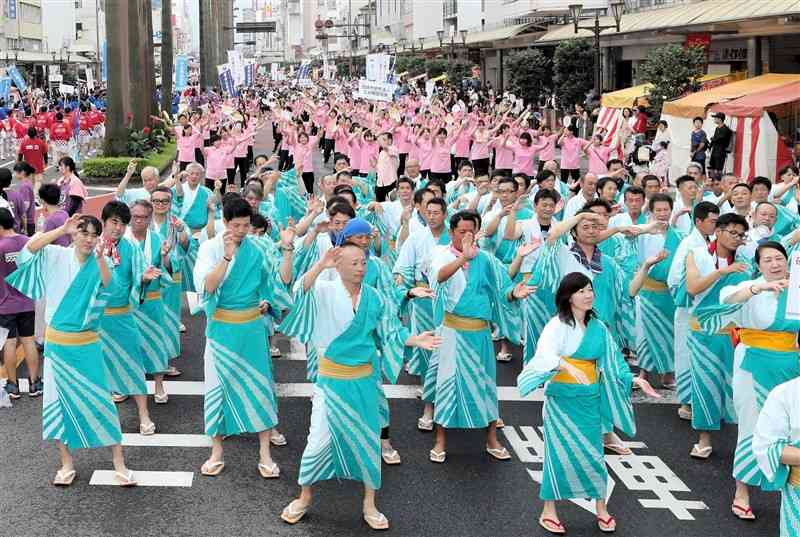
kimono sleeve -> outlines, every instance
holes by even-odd
[[[312,338],[315,328],[315,323],[319,310],[316,298],[316,285],[307,291],[304,288],[303,279],[299,278],[295,283],[293,293],[292,301],[293,303],[286,316],[276,330],[289,337],[295,337],[302,343],[308,343]]]
[[[381,362],[384,376],[392,383],[396,383],[403,365],[405,341],[409,338],[410,333],[400,322],[392,307],[387,304],[386,298],[379,295],[381,303],[381,316],[376,328],[382,358]]]
[[[46,281],[45,271],[52,255],[47,255],[53,253],[52,248],[62,248],[54,245],[48,245],[34,254],[29,251],[27,247],[23,248],[18,256],[17,265],[17,269],[6,278],[6,282],[24,295],[34,300],[38,300],[45,295]]]
[[[205,287],[205,280],[208,275],[214,268],[219,261],[220,257],[219,247],[216,241],[207,241],[200,245],[198,253],[197,261],[194,268],[193,277],[195,289],[197,290],[200,307],[213,310],[216,306],[217,297],[219,288],[213,293],[207,293]]]
[[[752,444],[754,455],[759,466],[769,484],[768,489],[773,490],[782,488],[787,482],[790,467],[780,462],[784,446],[791,445],[800,448],[800,443],[791,444],[790,437],[791,432],[792,390],[798,389],[797,381],[791,381],[773,389],[768,396],[759,415],[754,432]]]
[[[529,284],[538,287],[542,289],[546,289],[555,294],[560,283],[561,277],[561,272],[559,262],[559,255],[562,248],[564,248],[563,244],[558,241],[553,244],[546,242],[542,249],[542,251],[532,270],[532,276]]]
[[[602,357],[598,362],[598,367],[601,377],[601,414],[605,423],[611,423],[631,437],[635,434],[636,428],[632,404],[630,396],[632,387],[633,375],[618,346],[607,327],[598,320],[595,320],[602,325],[605,347]]]
[[[143,252],[136,246],[131,244],[131,283],[130,302],[132,306],[137,307],[142,301],[143,297],[142,278],[147,267]]]
[[[492,317],[500,335],[516,345],[521,344],[521,340],[524,329],[522,321],[523,317],[520,307],[520,300],[510,301],[508,298],[515,286],[508,275],[506,267],[494,256],[483,253],[488,262],[491,275],[494,282],[494,295],[492,301]]]
[[[517,377],[517,384],[520,394],[524,397],[550,380],[558,371],[561,355],[559,347],[561,322],[556,318],[550,320],[544,328],[538,340],[535,354]]]

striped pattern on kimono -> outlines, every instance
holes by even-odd
[[[146,373],[143,360],[142,349],[139,342],[141,338],[134,319],[131,313],[120,315],[107,316],[102,319],[99,333],[100,345],[109,374],[109,386],[112,392],[124,395],[143,395],[148,393],[145,378]]]
[[[733,394],[731,382],[733,363],[733,350],[730,337],[726,335],[709,335],[689,329],[688,345],[689,351],[692,398],[692,427],[697,430],[719,430],[721,422],[736,423],[733,406]]]
[[[248,359],[230,350],[222,344],[209,339],[207,343],[209,352],[213,353],[214,366],[219,373],[217,377],[219,384],[211,389],[206,395],[204,401],[204,410],[205,432],[210,436],[237,434],[248,432],[258,432],[273,428],[278,421],[274,391],[274,382],[249,363]]]
[[[166,371],[169,367],[169,345],[165,330],[164,316],[162,310],[166,309],[160,298],[155,300],[147,300],[138,308],[134,310],[133,314],[141,335],[141,344],[144,351],[144,360],[146,373],[160,373]]]
[[[525,336],[523,352],[523,366],[531,360],[535,353],[537,341],[547,323],[552,315],[548,310],[548,306],[538,293],[533,293],[522,301],[523,316],[523,324],[525,328]]]
[[[366,486],[376,490],[381,487],[381,469],[379,424],[366,423],[361,415],[333,390],[318,386],[315,388],[308,447],[303,451],[298,482],[302,486],[307,486],[319,481],[337,478],[363,481]],[[365,381],[361,379],[355,381],[337,381],[349,383]],[[371,377],[367,377],[365,382],[370,383],[374,381]]]
[[[302,287],[295,292],[293,299],[293,305],[277,329],[281,333],[289,337],[295,337],[302,343],[306,345],[307,355],[307,379],[312,382],[316,382],[318,369],[318,356],[312,340],[317,314],[317,306],[312,292],[304,292]]]
[[[666,291],[661,293],[646,290],[642,290],[638,296],[639,314],[639,321],[642,333],[636,350],[640,368],[650,372],[662,374],[674,371],[674,310],[671,297]]]
[[[119,420],[116,408],[110,397],[108,386],[98,384],[70,365],[71,358],[60,355],[54,345],[48,345],[48,358],[45,362],[45,367],[54,376],[45,375],[46,381],[54,382],[57,387],[57,399],[43,403],[43,417],[42,428],[43,440],[58,440],[71,449],[102,447],[119,444],[122,438],[119,425]],[[102,361],[98,366],[105,370]]]

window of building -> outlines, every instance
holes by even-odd
[[[23,38],[21,41],[22,49],[27,51],[40,52],[42,49],[42,41],[37,39]]]
[[[42,20],[41,7],[23,3],[24,4],[20,4],[22,16],[22,21],[24,22],[36,24],[41,24]]]
[[[83,30],[83,23],[78,21],[75,25],[75,36],[76,40],[77,40],[81,39]]]
[[[18,50],[20,47],[20,43],[18,39],[12,38],[7,38],[6,41],[6,45],[8,50]]]
[[[83,7],[82,4],[82,0],[75,0],[75,9],[80,9]]]

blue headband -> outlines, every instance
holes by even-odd
[[[355,218],[350,220],[336,238],[337,239],[335,245],[340,246],[350,237],[358,235],[371,235],[372,229],[371,225],[366,220],[359,218]]]

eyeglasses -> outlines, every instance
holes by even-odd
[[[172,199],[152,199],[151,197],[151,202],[154,204],[162,205],[166,205],[170,203]]]
[[[724,231],[730,235],[731,237],[743,240],[747,237],[747,233],[745,232],[739,232],[728,229],[724,230]]]

